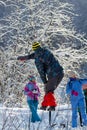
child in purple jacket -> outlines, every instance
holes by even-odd
[[[27,95],[27,102],[29,106],[30,110],[32,114],[31,121],[32,122],[34,123],[36,121],[41,121],[40,117],[39,117],[37,112],[38,102],[38,96],[40,96],[40,93],[39,88],[36,83],[35,77],[33,76],[29,76],[29,81],[24,88],[24,94]]]

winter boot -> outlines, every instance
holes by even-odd
[[[45,106],[41,106],[40,109],[42,110],[46,110],[47,107]]]
[[[46,110],[51,111],[55,111],[55,106],[51,106]]]

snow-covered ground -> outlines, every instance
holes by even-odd
[[[27,108],[12,108],[0,107],[0,130],[72,130],[71,123],[71,107],[69,103],[69,105],[65,104],[64,105],[60,105],[56,107],[56,110],[51,112],[51,123],[53,126],[54,127],[49,127],[51,126],[49,120],[49,111],[43,111],[38,109],[38,113],[42,120],[41,122],[31,123],[30,123],[29,119],[30,121],[30,114],[31,116],[29,109]],[[79,118],[78,121],[78,128],[77,126],[76,130],[87,130],[87,127],[83,128],[79,126]]]

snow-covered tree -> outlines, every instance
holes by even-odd
[[[8,0],[4,0],[4,2],[0,1],[0,5],[2,12],[0,10],[0,42],[1,46],[0,53],[1,56],[0,61],[1,59],[0,68],[0,80],[1,100],[5,101],[5,104],[8,104],[8,102],[14,102],[14,104],[20,100],[23,99],[23,95],[22,91],[24,86],[27,81],[27,78],[30,73],[32,73],[38,77],[38,82],[39,80],[39,76],[32,60],[30,62],[28,61],[21,63],[16,60],[16,57],[20,55],[24,55],[32,52],[31,46],[33,41],[37,41],[41,42],[42,46],[46,46],[51,49],[55,55],[56,55],[66,71],[69,67],[70,68],[79,72],[79,74],[83,71],[78,67],[83,67],[85,63],[85,58],[83,59],[84,56],[87,55],[86,48],[87,50],[87,41],[84,37],[84,34],[78,34],[75,29],[72,22],[75,15],[76,18],[79,15],[74,13],[74,5],[70,3],[69,4],[67,0],[63,1],[59,0],[13,0],[15,1]],[[84,72],[84,78],[87,72],[87,70],[85,74]],[[84,54],[83,52],[84,49]]]

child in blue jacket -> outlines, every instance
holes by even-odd
[[[75,72],[71,71],[68,72],[69,76],[69,82],[67,83],[66,90],[66,94],[69,95],[70,95],[71,104],[72,108],[72,125],[73,129],[75,127],[77,127],[77,119],[78,107],[79,109],[81,114],[83,125],[85,125],[86,127],[87,123],[86,111],[85,106],[86,108],[85,103],[84,94],[82,88],[83,90],[82,85],[87,83],[87,80],[83,79],[85,80],[78,79],[76,76]]]
[[[31,121],[32,122],[34,123],[36,121],[41,121],[41,120],[37,113],[38,101],[38,96],[40,96],[40,93],[39,88],[36,84],[35,77],[33,76],[29,76],[29,81],[24,88],[24,94],[27,95],[27,102],[29,106],[30,110],[32,114]]]

